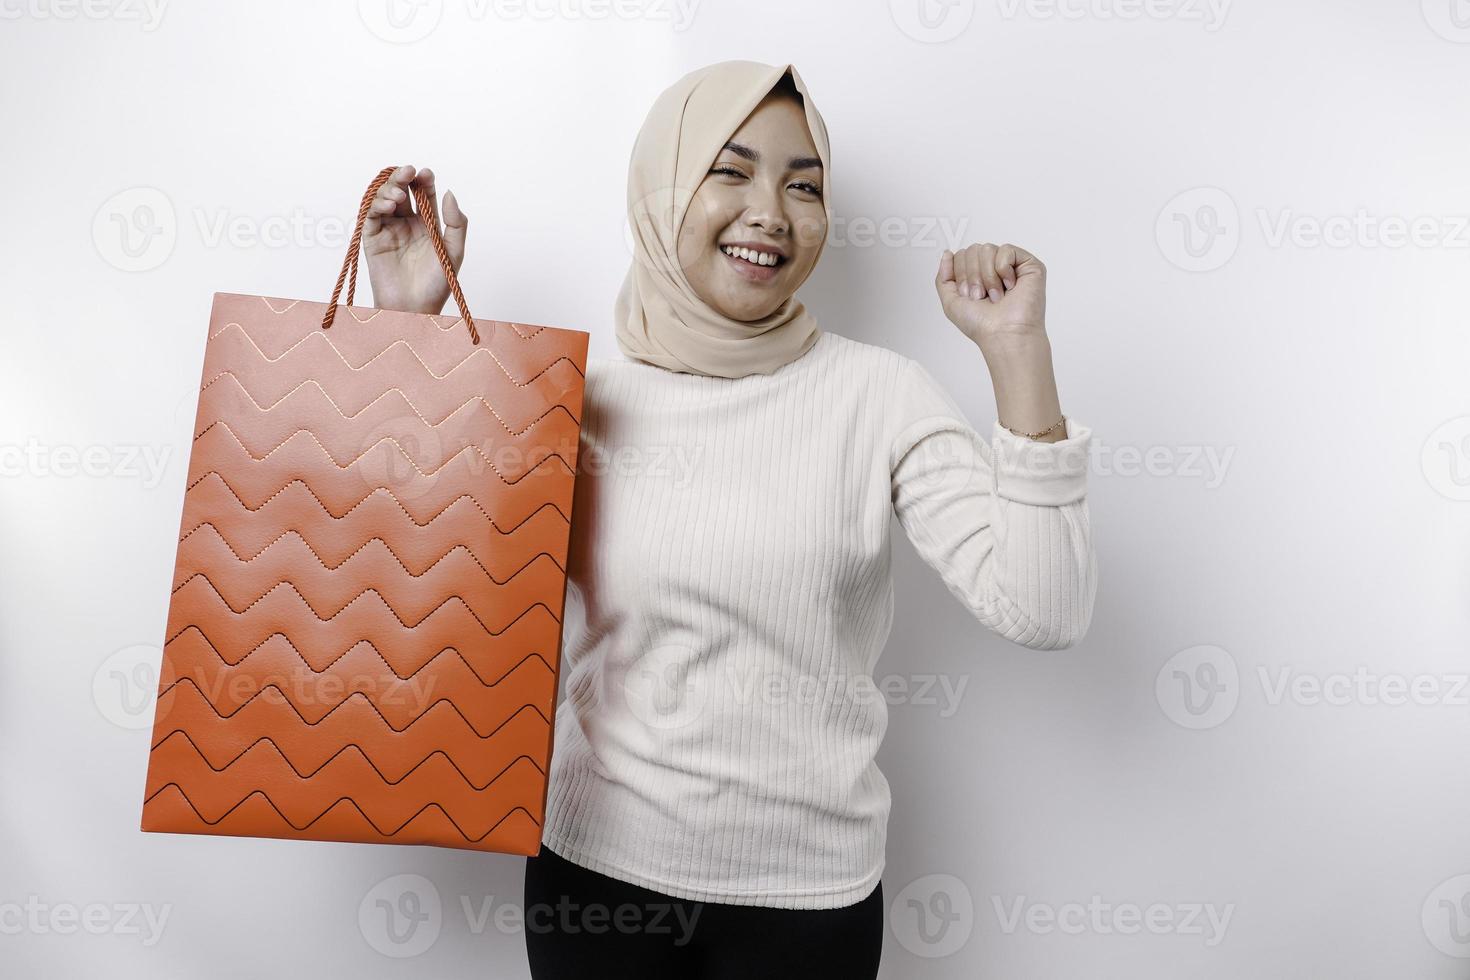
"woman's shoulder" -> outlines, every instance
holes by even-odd
[[[892,348],[829,332],[825,336],[823,382],[829,389],[828,404],[834,407],[850,403],[855,411],[872,412],[881,421],[880,434],[887,434],[889,427],[905,425],[914,418],[960,412],[952,398],[920,361]]]
[[[824,330],[824,335],[831,346],[833,355],[850,361],[870,370],[890,374],[904,371],[913,359],[899,352],[878,344],[865,342],[840,334]]]

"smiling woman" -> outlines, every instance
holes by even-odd
[[[1097,581],[1086,497],[1088,427],[1059,415],[1043,321],[1045,268],[1023,248],[982,244],[938,256],[935,286],[946,317],[980,347],[1002,414],[1040,432],[1018,433],[995,421],[988,445],[923,364],[890,350],[822,330],[796,294],[820,258],[832,216],[831,162],[825,126],[795,68],[732,60],[694,70],[659,96],[638,135],[630,161],[627,205],[636,250],[614,308],[619,359],[589,359],[576,480],[562,662],[566,699],[559,705],[541,851],[525,868],[525,938],[533,977],[876,977],[883,938],[885,840],[892,795],[875,759],[887,725],[887,704],[871,678],[893,624],[890,531],[895,517],[917,552],[980,625],[1018,646],[1048,651],[1078,644],[1089,626]],[[443,278],[401,187],[433,178],[406,168],[375,207],[383,222],[368,250],[374,292],[439,312]],[[446,194],[444,236],[458,265],[468,219]],[[665,465],[670,447],[691,465]]]
[[[732,378],[769,372],[810,350],[819,332],[816,321],[795,294],[813,270],[823,250],[832,216],[827,189],[830,167],[826,129],[794,69],[784,72],[753,62],[727,62],[718,70],[695,71],[656,100],[634,145],[629,167],[628,200],[636,253],[614,309],[619,347],[629,356],[674,371]]]

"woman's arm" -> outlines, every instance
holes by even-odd
[[[912,360],[897,385],[895,408],[900,424],[890,451],[893,511],[919,555],[979,622],[1010,641],[1035,649],[1061,649],[1077,644],[1090,626],[1097,584],[1097,568],[1086,497],[1088,447],[1092,430],[1075,419],[1067,419],[1065,438],[1049,444],[1014,435],[998,423],[993,424],[988,444],[965,418],[957,404],[922,365]]]
[[[1073,646],[1088,631],[1098,582],[1086,497],[1090,428],[1061,415],[1045,322],[1045,268],[1035,256],[1016,246],[986,244],[943,254],[935,284],[947,317],[978,345],[990,372],[998,413],[988,446],[964,417],[958,406],[919,362],[911,362],[899,386],[897,409],[900,425],[890,458],[894,512],[921,556],[980,621],[1004,637],[1027,647],[1051,649]]]

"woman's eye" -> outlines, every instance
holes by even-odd
[[[714,167],[709,173],[737,177],[744,177],[745,175],[735,168],[727,166]],[[821,189],[816,185],[808,181],[803,181],[791,186],[820,197],[821,195]]]

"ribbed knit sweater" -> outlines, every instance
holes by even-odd
[[[543,843],[582,867],[684,899],[785,908],[834,908],[858,902],[874,889],[883,873],[890,790],[874,759],[887,726],[887,702],[871,678],[893,623],[890,530],[895,516],[918,553],[981,624],[1010,641],[1039,650],[1072,646],[1088,629],[1097,574],[1085,497],[1090,429],[1069,418],[1065,440],[1048,444],[1013,435],[996,422],[988,446],[924,365],[909,357],[824,330],[810,351],[771,374],[733,379],[678,373],[629,359],[589,359],[568,571],[562,676]]]

